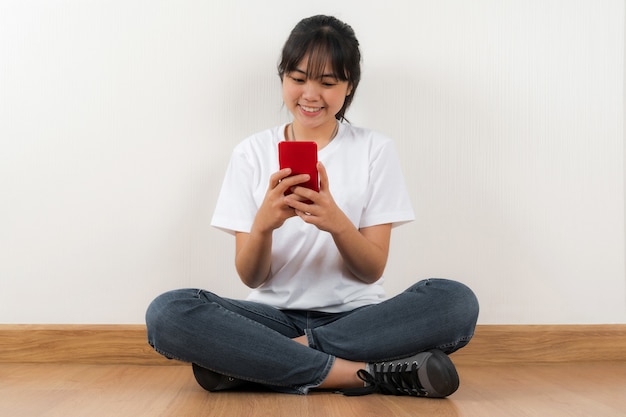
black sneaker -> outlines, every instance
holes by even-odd
[[[236,388],[244,384],[246,382],[235,378],[226,376],[199,366],[200,365],[192,364],[193,373],[196,380],[201,387],[208,391],[221,391]]]
[[[376,392],[391,395],[406,395],[420,397],[442,398],[454,393],[459,387],[459,377],[454,365],[447,355],[439,350],[430,350],[407,358],[385,362],[369,364],[367,370],[359,370],[357,374],[367,385],[362,388],[347,389],[340,391],[345,395],[351,396],[364,395]]]

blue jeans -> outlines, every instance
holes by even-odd
[[[406,357],[435,347],[449,354],[466,345],[473,335],[479,310],[477,299],[469,288],[458,282],[441,279],[429,279],[418,282],[402,293],[379,304],[362,307],[346,313],[324,313],[312,311],[280,310],[270,306],[253,302],[222,298],[210,292],[194,289],[174,290],[161,295],[152,302],[146,313],[149,343],[158,352],[167,357],[193,363],[222,374],[264,385],[277,391],[304,394],[324,381],[337,357],[358,362],[376,362]],[[290,339],[307,335],[309,348]]]

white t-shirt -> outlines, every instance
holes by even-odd
[[[347,269],[330,233],[322,231],[294,216],[273,232],[272,258],[270,277],[263,285],[251,292],[248,299],[284,309],[297,309],[330,312],[344,312],[361,306],[382,302],[385,296],[382,286],[383,277],[373,284],[362,283]],[[414,220],[414,216],[395,148],[390,139],[376,132],[341,123],[336,137],[318,152],[318,159],[326,166],[330,190],[334,200],[357,228],[389,223],[394,226]],[[211,224],[230,233],[250,231],[256,214],[265,196],[271,175],[279,170],[277,143],[284,140],[285,124],[253,135],[236,146],[228,166]]]

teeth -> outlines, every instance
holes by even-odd
[[[320,110],[322,108],[315,108],[303,106],[301,106],[303,110],[304,110],[308,112],[316,112]]]

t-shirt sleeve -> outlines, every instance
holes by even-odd
[[[370,163],[370,180],[369,193],[361,221],[360,227],[365,227],[389,223],[394,227],[414,220],[415,217],[395,146],[392,141],[388,140],[375,152]]]
[[[254,168],[246,153],[239,148],[236,148],[233,153],[229,162],[218,198],[215,210],[210,225],[232,234],[236,232],[249,232],[258,208],[254,200],[251,188],[251,180],[254,176]]]

